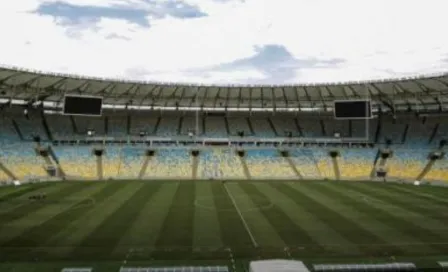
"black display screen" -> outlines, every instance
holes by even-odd
[[[65,96],[64,105],[64,114],[71,115],[87,115],[100,116],[102,112],[102,97],[95,97],[73,96]]]
[[[340,119],[362,119],[371,118],[372,113],[371,110],[371,105],[370,101],[366,100],[358,100],[354,101],[334,101],[334,112],[335,118]]]

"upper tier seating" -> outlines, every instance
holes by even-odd
[[[226,127],[225,120],[223,117],[206,117],[205,120],[205,135],[211,137],[227,137],[228,135]]]
[[[197,117],[199,118],[189,116],[188,117],[184,117],[182,120],[181,135],[187,135],[191,132],[195,134],[196,135],[201,135],[203,134],[202,121],[204,119]]]
[[[142,117],[138,116],[136,117],[132,117],[131,119],[130,134],[133,135],[139,135],[141,131],[149,135],[153,134],[155,128],[157,123],[158,118],[146,117]]]
[[[122,116],[116,116],[112,117],[108,117],[108,134],[109,136],[113,136],[120,137],[127,136],[127,118]]]
[[[248,136],[252,134],[251,130],[250,129],[249,124],[246,118],[242,118],[230,117],[228,119],[227,117],[229,127],[229,131],[231,136],[237,136],[238,134],[238,132],[243,131],[245,136]]]
[[[288,136],[285,134],[291,132],[293,137],[299,137],[300,135],[299,131],[294,118],[284,118],[274,117],[270,119],[277,133],[277,136],[282,137]]]
[[[37,116],[38,115],[32,115],[30,114],[28,119],[24,117],[26,116],[16,117],[14,120],[16,121],[20,131],[21,131],[24,140],[33,140],[34,136],[39,136],[41,140],[48,140],[47,134],[44,129],[44,127],[42,123],[42,118]]]
[[[386,139],[390,139],[395,144],[399,144],[403,143],[403,138],[405,131],[406,123],[402,121],[400,121],[389,116],[385,116],[382,120],[381,138],[379,140],[380,143],[385,143]]]
[[[157,128],[156,135],[159,136],[167,136],[178,135],[179,133],[179,129],[178,131],[179,126],[180,118],[174,117],[162,117],[159,124]]]
[[[85,135],[86,135],[87,131],[90,130],[94,130],[96,135],[100,136],[105,135],[105,123],[104,118],[100,117],[93,117],[79,116],[74,117],[74,118],[76,125],[78,134]]]
[[[304,137],[324,137],[321,126],[319,119],[315,118],[311,119],[299,119],[299,124]]]
[[[0,144],[3,143],[12,143],[20,141],[19,135],[14,127],[12,120],[8,117],[0,116]]]
[[[348,120],[334,120],[334,118],[330,117],[331,118],[327,118],[323,119],[324,121],[326,136],[328,137],[332,137],[337,133],[339,133],[340,137],[349,137],[350,135],[349,122]]]
[[[249,122],[251,122],[253,130],[255,135],[261,137],[276,137],[275,132],[272,128],[267,118],[252,118],[254,119],[249,119]]]
[[[58,115],[50,114],[52,115],[46,115],[46,119],[50,130],[52,134],[55,139],[59,139],[63,138],[72,137],[74,134],[73,125],[69,117],[68,116]]]

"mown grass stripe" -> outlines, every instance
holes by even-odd
[[[158,238],[155,245],[156,247],[161,249],[178,248],[188,248],[192,249],[193,241],[194,214],[195,188],[195,182],[180,182],[174,198],[175,200],[171,205]]]
[[[250,195],[241,187],[241,183],[227,183],[226,186],[240,210],[242,215],[247,223],[250,230],[256,240],[257,244],[263,247],[268,247],[280,248],[281,253],[286,245],[274,227],[264,215],[261,210],[272,208],[273,203],[270,202],[268,198],[263,198],[263,202],[255,203]],[[260,203],[264,204],[260,207]]]
[[[251,240],[242,222],[229,197],[227,192],[222,184],[218,183],[213,183],[212,188],[212,192],[213,196],[214,204],[216,208],[217,217],[220,225],[220,231],[221,239],[226,247],[230,247],[234,250],[243,251],[253,249],[253,245]]]
[[[260,211],[277,232],[278,234],[286,245],[293,247],[305,246],[314,248],[318,248],[322,250],[319,245],[306,231],[302,229],[300,225],[295,223],[277,204],[273,204],[272,208],[268,209],[263,209]],[[270,201],[254,184],[250,183],[240,183],[239,185],[252,200],[257,206],[266,206],[266,203],[270,204]]]
[[[412,228],[416,229],[415,234],[421,236],[425,236],[424,240],[434,248],[443,252],[448,252],[448,245],[440,244],[448,241],[448,237],[443,237],[443,233],[447,235],[446,228],[433,226],[431,224],[425,216],[414,212],[408,207],[405,209],[394,203],[393,199],[386,200],[386,199],[379,197],[373,192],[360,187],[353,187],[345,185],[341,185],[342,188],[353,194],[363,197],[368,196],[372,201],[371,205],[376,205],[381,207],[391,215],[404,221],[405,223],[395,226],[398,231],[403,231],[404,228],[408,229]],[[382,201],[388,205],[381,204]],[[439,233],[434,233],[436,231]],[[399,196],[394,197],[398,198]]]
[[[377,226],[377,233],[381,235],[388,235],[384,238],[391,243],[395,243],[399,247],[400,247],[409,254],[425,254],[438,252],[429,246],[424,245],[426,241],[420,237],[421,233],[421,229],[409,227],[405,221],[391,214],[386,210],[384,208],[378,207],[373,203],[368,202],[354,195],[349,191],[347,191],[336,184],[319,184],[319,192],[326,195],[331,199],[339,199],[343,198],[342,203],[364,215],[363,217],[358,219],[368,222],[376,221],[380,223],[371,223],[372,227]],[[418,246],[408,246],[412,244],[421,244]]]
[[[422,195],[412,191],[407,191],[400,188],[394,186],[387,185],[383,186],[376,186],[375,189],[376,190],[384,195],[395,198],[398,193],[401,197],[396,199],[406,205],[410,202],[416,206],[418,212],[422,214],[426,214],[433,218],[437,220],[442,219],[448,219],[448,214],[443,212],[448,209],[448,200],[446,201],[435,199],[427,195]],[[371,186],[367,186],[368,188],[372,188]]]
[[[353,255],[359,255],[361,252],[358,246],[347,240],[333,229],[332,226],[326,224],[318,219],[316,215],[307,211],[301,206],[297,205],[294,201],[273,187],[268,183],[258,183],[256,185],[259,190],[271,200],[271,202],[276,204],[298,225],[314,240],[328,251],[330,251],[338,254]],[[339,245],[329,247],[328,244]]]
[[[116,249],[118,253],[122,247],[128,246],[132,246],[134,250],[132,256],[136,256],[148,259],[151,257],[150,254],[162,227],[171,205],[175,201],[174,196],[180,183],[166,182],[160,182],[164,185],[155,194],[152,198],[147,200],[145,204],[141,207],[141,212],[132,224],[131,228],[124,234],[119,243],[119,248]]]
[[[366,195],[375,197],[377,199],[389,203],[403,212],[399,213],[408,220],[413,222],[430,231],[435,235],[448,241],[448,233],[446,230],[446,209],[428,209],[424,207],[416,200],[407,198],[402,194],[398,195],[385,191],[380,188],[382,186],[374,187],[368,184],[359,184],[347,183],[343,185]]]
[[[104,183],[105,189],[99,193],[96,197],[94,205],[85,208],[81,208],[74,211],[77,216],[71,219],[73,220],[65,225],[64,229],[55,235],[42,246],[47,252],[51,251],[51,254],[57,258],[65,259],[76,258],[76,256],[72,256],[67,253],[74,249],[77,244],[82,241],[82,238],[89,233],[89,231],[102,221],[103,218],[114,209],[107,206],[120,201],[120,196],[125,195],[127,192],[126,183],[122,182],[107,182],[109,183]],[[112,202],[111,199],[117,200]]]
[[[133,221],[137,218],[141,208],[161,187],[161,183],[154,184],[148,183],[136,183],[136,187],[133,193],[129,196],[127,200],[116,209],[91,232],[90,234],[83,238],[82,242],[78,244],[72,254],[78,256],[84,256],[87,248],[95,247],[96,257],[97,259],[111,258],[112,253],[119,242],[122,234],[126,233],[131,226]],[[126,256],[117,256],[123,258]]]
[[[384,240],[376,234],[371,232],[368,225],[364,225],[359,222],[349,213],[340,213],[336,207],[337,202],[332,203],[325,197],[319,196],[318,192],[314,192],[308,188],[312,186],[302,184],[299,186],[291,186],[284,184],[271,184],[280,191],[295,201],[298,205],[302,205],[304,207],[311,213],[315,213],[317,217],[330,226],[347,240],[355,244],[386,244],[389,242]],[[392,245],[386,245],[381,249],[386,249],[388,253],[394,253],[392,254],[402,253],[401,249]],[[378,251],[369,247],[360,247],[366,254],[377,255],[384,254],[384,251]]]
[[[84,197],[89,200],[83,200],[77,203],[68,210],[66,210],[40,225],[33,228],[22,234],[22,236],[17,238],[21,240],[12,241],[10,246],[8,248],[4,247],[0,251],[0,255],[8,253],[8,256],[12,256],[12,253],[15,254],[14,259],[24,259],[29,260],[30,256],[31,256],[41,259],[53,259],[52,252],[57,251],[61,245],[59,242],[58,236],[65,236],[64,232],[66,231],[68,226],[81,217],[96,205],[90,201],[93,199],[98,202],[111,194],[113,190],[117,190],[122,187],[112,186],[104,186],[104,184],[97,183],[93,184],[83,184],[83,186],[88,189],[93,188],[97,189]]]
[[[448,200],[446,196],[448,195],[448,191],[444,192],[447,194],[445,196],[441,197],[437,195],[432,191],[420,190],[421,187],[417,187],[409,185],[410,186],[405,186],[401,185],[391,184],[389,188],[397,192],[401,193],[405,193],[410,196],[419,198],[421,200],[425,200],[425,201],[429,200],[434,202],[440,205],[444,206],[448,208]],[[441,188],[437,188],[435,189],[439,189]]]
[[[97,204],[94,209],[93,209],[77,222],[77,226],[83,226],[80,228],[74,229],[70,236],[66,236],[63,243],[70,246],[60,253],[71,257],[76,256],[80,259],[85,260],[92,260],[93,256],[98,256],[98,260],[102,260],[103,256],[101,253],[104,248],[103,243],[107,242],[97,238],[97,245],[84,245],[86,237],[87,237],[112,214],[136,192],[140,188],[139,183],[127,183],[123,182],[124,186],[114,194],[110,196],[101,203]],[[79,248],[84,247],[81,254]],[[73,224],[68,227],[75,227]]]
[[[216,208],[214,204],[211,187],[211,183],[207,181],[205,182],[197,182],[196,185],[195,211],[194,228],[194,247],[220,247],[223,245],[221,239],[219,222],[217,218]]]
[[[17,198],[18,198],[24,195],[43,188],[48,187],[48,184],[44,184],[40,185],[30,185],[17,188],[8,187],[12,189],[8,190],[0,191],[2,193],[0,196],[0,203],[3,202]]]
[[[93,194],[103,188],[98,184],[91,186],[85,185],[83,190],[72,196],[79,196],[79,199],[72,202],[63,202],[59,204],[52,205],[50,204],[35,214],[34,219],[30,219],[33,223],[30,227],[24,224],[19,234],[13,235],[13,229],[10,230],[11,238],[1,245],[0,255],[9,257],[14,259],[18,257],[20,259],[26,256],[31,256],[30,251],[40,247],[41,246],[54,235],[63,230],[65,226],[63,223],[65,218],[72,215],[71,213],[75,207],[84,201],[84,194]],[[12,226],[11,228],[17,229],[19,226]],[[66,223],[70,221],[65,220]]]
[[[48,188],[46,187],[42,187],[37,190],[36,193],[41,191],[43,189],[48,189],[45,191],[46,195],[46,200],[40,201],[33,201],[26,199],[22,199],[23,205],[19,205],[18,207],[11,210],[5,213],[0,213],[0,227],[7,224],[11,223],[11,222],[28,216],[32,213],[35,212],[43,207],[49,202],[56,201],[61,198],[63,198],[77,192],[77,191],[82,190],[83,187],[78,184],[72,184],[59,184]]]

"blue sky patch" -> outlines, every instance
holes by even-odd
[[[149,27],[148,15],[155,18],[162,18],[169,15],[170,16],[178,18],[193,18],[207,16],[196,7],[185,3],[179,0],[175,1],[167,1],[157,5],[152,1],[145,1],[147,9],[139,8],[134,8],[127,6],[118,6],[108,7],[88,6],[74,5],[62,2],[43,3],[35,12],[42,15],[49,15],[59,19],[65,24],[79,24],[89,22],[93,23],[102,18],[122,19],[142,26]]]

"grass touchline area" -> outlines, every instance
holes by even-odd
[[[0,187],[0,271],[59,271],[63,267],[86,264],[98,271],[118,271],[119,266],[141,263],[145,266],[190,265],[231,265],[231,258],[235,259],[237,270],[246,266],[249,260],[278,258],[302,260],[317,263],[376,262],[382,260],[401,260],[414,261],[422,266],[434,267],[436,261],[448,260],[448,188],[442,187],[370,182],[314,181],[282,181],[262,182],[240,181],[129,181],[69,182],[29,184],[17,187]],[[43,199],[31,199],[30,196],[45,194]]]

